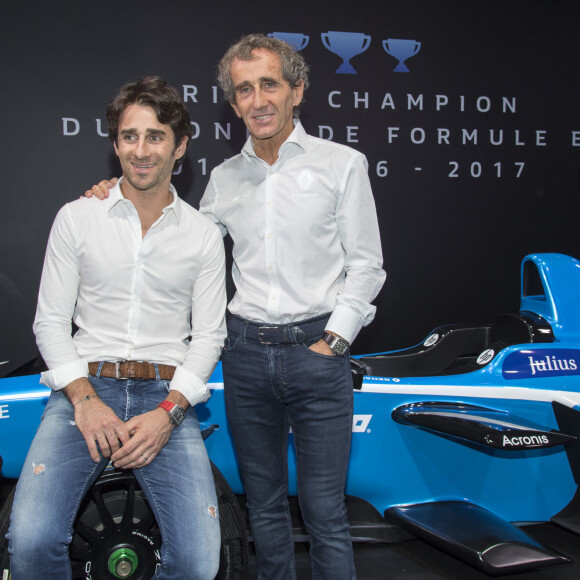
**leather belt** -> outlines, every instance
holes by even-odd
[[[246,327],[245,335],[248,339],[257,341],[263,344],[288,344],[301,342],[312,336],[323,335],[330,315],[324,315],[305,321],[282,325],[265,325],[255,322],[247,321],[234,315],[228,315],[227,328],[238,334],[242,334],[243,328]]]
[[[131,379],[133,378],[155,380],[157,376],[155,366],[157,366],[159,379],[164,380],[171,380],[175,372],[175,367],[168,365],[137,361],[119,361],[115,362],[104,362],[101,369],[100,376],[104,377],[120,379]],[[100,362],[88,362],[89,374],[97,376]]]

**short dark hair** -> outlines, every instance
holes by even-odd
[[[282,75],[292,88],[298,87],[300,81],[304,81],[304,91],[308,88],[309,83],[308,78],[309,67],[300,53],[295,50],[290,44],[275,37],[269,37],[262,34],[250,34],[243,37],[229,48],[218,65],[217,81],[224,93],[225,99],[235,104],[235,90],[231,77],[230,71],[233,61],[237,59],[248,61],[256,57],[251,52],[257,49],[266,49],[279,57],[281,63]],[[295,107],[295,117],[298,112],[298,107]]]
[[[107,118],[110,138],[118,145],[118,133],[120,120],[127,107],[133,104],[151,107],[155,112],[159,122],[170,126],[174,134],[176,147],[180,144],[184,136],[187,136],[186,146],[188,145],[193,133],[189,114],[178,91],[158,76],[146,76],[136,82],[129,83],[122,87],[117,96],[112,99],[107,108]],[[174,171],[182,164],[183,157],[175,161]]]

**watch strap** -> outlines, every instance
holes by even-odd
[[[185,413],[184,409],[175,403],[165,400],[158,404],[158,407],[164,409],[168,413],[170,422],[175,426],[179,426],[183,421],[185,417]]]
[[[344,339],[340,337],[335,336],[329,333],[325,332],[322,339],[328,344],[333,353],[337,356],[343,356],[349,348],[350,344]]]

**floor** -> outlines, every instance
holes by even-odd
[[[353,543],[357,580],[484,580],[492,578],[499,578],[507,580],[580,580],[580,536],[553,524],[537,524],[522,528],[539,543],[570,559],[572,562],[548,566],[523,573],[490,576],[406,532],[388,532],[385,537],[400,537],[405,541],[369,544],[357,542]],[[307,543],[300,541],[295,544],[297,580],[311,580],[310,563]],[[347,506],[351,523],[355,520],[371,521],[371,513],[365,512],[366,504],[350,497]],[[296,500],[292,496],[289,500],[295,537],[303,539],[307,537]],[[250,542],[250,555],[248,580],[257,580],[255,556]],[[237,496],[241,506],[246,505],[243,496]]]
[[[489,576],[420,540],[412,539],[403,542],[384,544],[364,544],[358,543],[354,544],[355,563],[358,580],[486,580],[494,577]],[[524,573],[506,575],[499,577],[506,580],[578,580],[580,576],[580,537],[554,525],[540,524],[525,528],[536,540],[570,558],[573,562],[542,568]],[[296,556],[297,580],[311,580],[307,543],[296,543]],[[248,580],[257,580],[256,565],[251,543]],[[0,506],[10,486],[0,484]]]
[[[493,578],[419,540],[412,540],[394,544],[355,544],[354,553],[358,580],[384,580],[484,580]],[[578,580],[580,576],[580,537],[553,525],[543,524],[525,528],[535,539],[573,559],[571,563],[542,568],[527,573],[504,575],[499,578],[507,580]],[[296,544],[297,580],[311,580],[307,544]],[[256,580],[255,559],[251,554],[248,580]]]

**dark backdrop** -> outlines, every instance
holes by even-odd
[[[183,91],[197,132],[182,172],[173,179],[182,197],[197,207],[212,167],[241,149],[246,131],[215,87],[215,66],[228,45],[247,32],[295,32],[309,37],[303,53],[311,68],[311,81],[301,118],[308,132],[353,146],[367,155],[380,222],[387,282],[376,303],[377,319],[356,339],[355,353],[414,345],[437,324],[452,322],[485,322],[519,307],[519,264],[524,255],[534,252],[560,252],[580,257],[580,245],[576,225],[579,212],[580,97],[578,27],[580,13],[576,1],[528,0],[473,2],[421,0],[255,2],[198,2],[182,0],[67,0],[51,3],[22,0],[5,2],[0,20],[2,51],[0,266],[1,317],[0,358],[5,373],[36,354],[31,327],[46,240],[56,210],[99,180],[120,173],[106,134],[105,106],[123,84],[147,74],[158,74]],[[336,72],[343,60],[330,31],[351,32],[350,53],[368,44],[364,52],[351,58],[352,73]],[[398,61],[383,46],[388,39],[405,39],[412,55],[405,63],[410,72],[395,71]],[[385,47],[400,56],[392,40]]]

